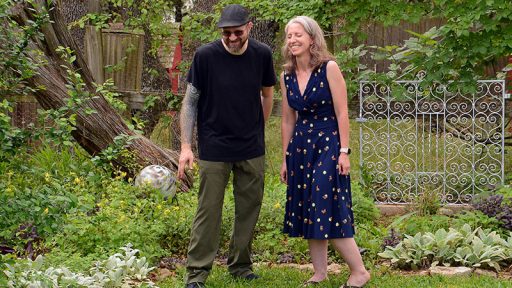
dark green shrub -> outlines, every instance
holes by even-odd
[[[488,229],[492,231],[495,231],[499,233],[504,236],[506,235],[505,230],[500,227],[500,222],[494,217],[490,217],[486,215],[480,211],[475,210],[473,211],[463,211],[455,215],[453,221],[453,226],[457,228],[461,227],[465,224],[469,224],[472,227],[480,227],[483,229]]]
[[[352,199],[354,218],[356,225],[363,223],[372,223],[380,216],[380,212],[375,204],[373,199],[365,196],[359,184],[353,182],[351,186],[352,195]]]
[[[0,196],[0,243],[13,248],[20,254],[33,254],[36,242],[40,243],[52,236],[62,228],[67,213],[77,209],[88,209],[81,204],[80,197],[83,193],[82,188],[87,179],[95,176],[95,170],[91,165],[87,166],[87,159],[81,149],[67,149],[60,151],[56,151],[49,147],[43,147],[32,155],[26,154],[16,155],[8,165],[3,165],[6,172],[0,175],[0,188],[3,192]],[[39,250],[46,250],[43,246]]]
[[[448,229],[451,224],[451,218],[447,216],[441,215],[420,216],[416,215],[416,212],[413,212],[402,216],[396,219],[389,227],[397,229],[400,234],[405,235],[414,235],[420,232],[428,232],[435,231],[439,229]]]
[[[473,203],[473,206],[484,214],[490,217],[495,217],[503,228],[512,231],[512,198],[506,197],[502,194],[492,194],[480,197]],[[503,193],[508,193],[510,188],[504,187],[499,190]]]

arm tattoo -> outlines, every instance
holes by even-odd
[[[182,105],[180,116],[181,142],[187,144],[192,144],[192,136],[197,114],[199,95],[200,97],[200,91],[196,88],[190,83],[188,83],[186,91],[185,96],[183,100]]]

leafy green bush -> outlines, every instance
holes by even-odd
[[[354,221],[358,224],[363,223],[372,223],[380,216],[380,212],[375,204],[373,199],[364,195],[363,191],[361,188],[360,184],[354,182],[351,184],[352,200],[354,217]]]
[[[11,127],[11,118],[9,115],[13,110],[10,103],[5,99],[2,101],[0,101],[0,147],[3,147],[0,151],[0,161],[5,161],[14,155],[15,155],[18,150],[26,141],[27,133],[20,129],[15,127]]]
[[[497,194],[503,195],[506,198],[512,198],[512,186],[510,185],[505,185],[501,187],[496,191],[496,195]],[[512,182],[512,173],[509,174],[511,175],[507,176],[510,178],[510,182]]]
[[[14,248],[19,255],[31,255],[47,251],[59,244],[60,252],[64,259],[77,253],[84,257],[92,253],[95,258],[114,251],[125,243],[131,241],[144,248],[144,252],[151,256],[164,254],[159,241],[166,228],[162,213],[171,214],[171,205],[162,199],[157,191],[134,187],[120,176],[113,180],[106,170],[96,167],[87,154],[80,148],[53,149],[49,146],[44,146],[32,155],[21,154],[2,168],[6,171],[0,175],[0,244]],[[84,237],[80,238],[82,234],[73,231],[88,232],[92,234],[83,233]],[[125,204],[124,210],[117,208]],[[123,228],[119,224],[125,224],[128,228]],[[140,244],[147,241],[147,246]],[[132,237],[124,237],[130,233]],[[133,213],[138,209],[139,214]]]
[[[454,216],[454,219],[452,220],[452,224],[454,228],[459,228],[468,223],[471,227],[479,227],[485,230],[495,231],[503,236],[507,234],[507,231],[501,227],[500,222],[496,218],[488,216],[481,212],[482,211],[475,210],[471,211],[462,211]]]
[[[360,223],[356,224],[356,229],[355,240],[359,247],[367,250],[364,254],[365,261],[369,260],[374,261],[378,258],[377,255],[382,250],[381,246],[384,238],[387,232],[385,227],[380,226],[375,223],[368,223]]]
[[[0,197],[0,241],[5,245],[16,248],[17,253],[23,254],[28,244],[40,241],[53,235],[60,230],[65,219],[65,214],[74,209],[89,209],[81,204],[80,198],[87,194],[82,191],[86,182],[103,172],[97,170],[87,161],[83,150],[77,149],[65,149],[61,151],[57,151],[46,145],[32,155],[22,154],[13,157],[11,162],[4,165],[4,173],[0,174]]]
[[[434,233],[429,232],[423,233],[419,233],[413,236],[405,235],[405,239],[395,247],[388,246],[384,252],[377,254],[384,258],[391,259],[391,263],[399,267],[416,269],[420,267],[425,267],[434,266],[441,264],[446,266],[455,265],[461,265],[469,267],[475,267],[492,268],[499,272],[501,266],[508,266],[512,261],[512,232],[506,241],[499,234],[478,228],[472,230],[470,226],[466,224],[458,230],[451,228],[447,231],[441,228]]]
[[[93,208],[88,210],[76,209],[67,214],[67,221],[60,232],[53,237],[54,244],[70,253],[79,253],[84,256],[92,254],[98,257],[110,253],[128,241],[140,248],[144,255],[151,259],[168,254],[165,250],[166,245],[162,241],[168,230],[170,225],[177,222],[171,222],[169,218],[171,211],[170,201],[165,201],[158,191],[148,187],[141,189],[122,180],[123,175],[119,175],[117,179],[103,179],[101,187],[91,187],[99,190],[89,192],[98,195],[97,199],[90,197],[81,199],[87,206]]]
[[[395,228],[401,234],[414,235],[418,233],[423,232],[435,231],[439,229],[448,229],[451,225],[451,218],[447,216],[441,215],[420,216],[416,215],[416,212],[412,212],[401,216],[394,220],[389,226],[389,228]]]
[[[472,204],[478,210],[490,217],[495,217],[499,222],[502,227],[512,232],[512,198],[506,197],[502,194],[492,194],[481,197]],[[509,188],[504,187],[499,191],[503,193],[508,193]]]
[[[438,191],[434,187],[430,188],[424,189],[423,193],[418,194],[414,199],[413,204],[414,209],[417,213],[418,216],[425,216],[436,215],[440,207],[440,201]]]

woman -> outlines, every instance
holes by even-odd
[[[349,266],[351,274],[344,287],[361,287],[369,281],[371,275],[365,268],[358,248],[353,238],[354,230],[350,188],[349,133],[348,103],[345,81],[332,55],[328,52],[322,30],[314,20],[306,16],[298,16],[289,21],[285,28],[286,40],[282,50],[285,61],[284,70],[280,77],[282,96],[282,142],[284,158],[280,174],[282,181],[288,185],[284,230],[290,237],[301,237],[307,239],[315,274],[303,285],[307,286],[317,284],[327,278],[327,255],[328,240],[341,255]]]

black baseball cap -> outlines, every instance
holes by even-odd
[[[228,27],[234,27],[241,26],[249,22],[249,14],[247,10],[242,6],[238,4],[232,4],[224,7],[221,13],[221,16],[217,25],[217,27],[221,28]]]

